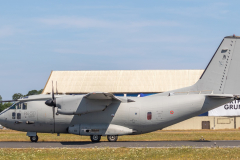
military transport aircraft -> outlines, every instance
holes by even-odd
[[[114,142],[122,135],[134,135],[141,134],[158,130],[198,115],[239,98],[240,92],[240,62],[240,37],[233,35],[224,38],[197,83],[192,86],[145,97],[117,97],[110,93],[98,92],[91,93],[84,95],[62,95],[54,94],[54,90],[50,95],[37,95],[26,97],[22,99],[18,99],[13,105],[0,113],[0,124],[11,129],[26,132],[32,142],[37,142],[38,138],[37,133],[67,133],[79,135],[90,136],[92,142],[99,142],[102,136],[106,136],[110,142]]]

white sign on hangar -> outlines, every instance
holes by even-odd
[[[224,105],[209,111],[208,114],[208,116],[240,116],[240,100],[236,100],[230,103],[228,103]]]

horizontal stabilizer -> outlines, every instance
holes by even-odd
[[[90,93],[84,96],[85,98],[97,100],[105,100],[114,99],[120,101],[122,101],[116,97],[111,93],[99,92],[93,92],[91,93]]]
[[[22,99],[12,100],[8,100],[0,101],[0,103],[5,102],[23,102],[38,101],[45,101],[51,98],[51,95],[45,95],[41,94],[39,95],[33,95],[21,98]],[[57,95],[55,96],[56,98],[61,97],[61,95]]]
[[[0,101],[0,103],[11,102],[16,102],[18,100],[3,100],[5,101]]]
[[[211,95],[206,95],[207,97],[214,98],[234,98],[234,95],[228,94],[209,94]]]

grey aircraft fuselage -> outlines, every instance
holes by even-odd
[[[123,103],[115,100],[104,110],[80,115],[67,115],[57,114],[54,120],[52,113],[52,108],[46,105],[44,100],[40,101],[33,101],[27,102],[27,109],[23,109],[23,105],[17,105],[25,103],[16,103],[17,107],[11,107],[0,114],[1,123],[2,125],[8,128],[21,131],[34,132],[57,133],[68,133],[68,127],[79,124],[85,125],[85,129],[91,129],[91,126],[96,125],[107,125],[111,124],[125,127],[134,130],[134,132],[125,134],[140,134],[154,131],[171,125],[189,118],[200,114],[224,104],[232,101],[233,97],[218,99],[211,98],[203,94],[191,94],[193,95],[161,96],[135,97],[129,97],[136,102],[127,102]],[[67,95],[67,97],[73,97],[79,99],[83,99],[83,95]],[[91,135],[91,132],[85,133],[81,135]],[[117,130],[115,134],[120,135]],[[15,112],[15,117],[11,116]],[[21,116],[18,116],[20,112]],[[147,118],[149,113],[149,119]]]
[[[21,131],[26,131],[32,142],[36,142],[38,138],[36,132],[55,133],[68,133],[80,135],[90,136],[93,142],[98,142],[102,136],[107,136],[110,142],[116,141],[118,135],[126,135],[147,133],[164,128],[190,118],[196,116],[227,103],[240,98],[240,85],[239,81],[240,77],[239,71],[240,65],[240,37],[235,36],[229,36],[224,38],[197,83],[191,86],[157,94],[145,97],[117,97],[110,93],[98,92],[91,93],[84,95],[57,95],[55,97],[52,90],[52,96],[48,95],[40,95],[30,96],[25,99],[20,99],[12,106],[0,113],[0,124],[8,128]]]

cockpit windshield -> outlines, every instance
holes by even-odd
[[[27,110],[27,103],[17,103],[12,105],[8,108],[11,109],[18,109]]]
[[[16,109],[16,108],[15,104],[17,103],[13,103],[11,106],[5,109],[1,112],[1,114],[11,109]]]
[[[8,108],[11,109],[16,109],[16,104],[14,103]]]

